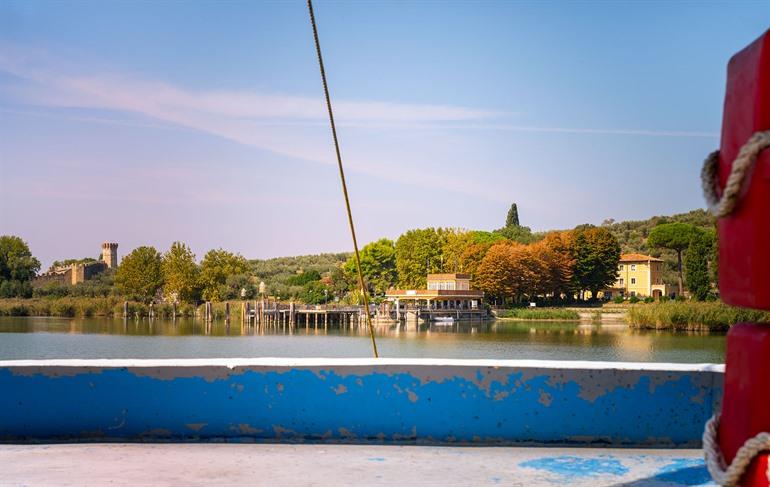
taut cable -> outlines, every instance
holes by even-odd
[[[369,329],[375,359],[379,356],[376,344],[374,330],[369,310],[368,297],[361,266],[360,257],[347,188],[332,108],[317,29],[313,8],[311,0],[307,0],[307,4],[311,22],[317,55],[331,128],[335,148],[338,167],[347,213],[348,221],[353,242],[357,271],[364,304],[366,321]]]

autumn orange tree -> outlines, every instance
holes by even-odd
[[[478,268],[492,244],[490,241],[486,243],[473,243],[465,247],[460,255],[460,268],[461,272],[471,275],[472,284],[477,285],[478,273]]]
[[[478,266],[476,272],[476,285],[489,296],[500,298],[504,303],[507,298],[515,296],[518,291],[516,279],[513,273],[514,266],[512,252],[513,245],[506,242],[502,242],[493,245],[489,248]]]
[[[533,252],[540,255],[540,259],[544,260],[547,271],[543,277],[545,294],[552,294],[556,300],[562,296],[569,296],[574,292],[572,283],[572,279],[574,274],[575,260],[572,253],[572,232],[551,232],[546,234],[543,240],[533,245]]]

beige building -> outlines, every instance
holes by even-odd
[[[104,242],[102,245],[102,256],[101,260],[106,264],[108,268],[117,268],[118,264],[118,257],[117,253],[118,243],[112,242]]]
[[[633,254],[622,254],[618,266],[618,276],[614,286],[603,293],[606,298],[611,298],[616,296],[659,297],[668,295],[667,287],[663,281],[663,260],[643,254],[631,253]]]
[[[102,247],[101,260],[83,259],[74,263],[57,267],[52,269],[47,272],[37,276],[33,282],[33,286],[40,287],[48,283],[55,282],[62,284],[76,285],[89,280],[101,273],[110,268],[114,269],[118,267],[118,243],[110,242],[103,242]]]
[[[407,290],[389,289],[386,294],[386,299],[391,302],[396,303],[397,308],[401,303],[417,307],[423,307],[433,310],[446,310],[450,309],[465,310],[480,310],[484,292],[470,289],[470,274],[450,273],[452,274],[427,274],[427,289],[413,290]]]

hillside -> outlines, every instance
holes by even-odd
[[[257,259],[249,261],[250,274],[265,282],[269,293],[274,294],[292,295],[297,293],[301,287],[292,285],[290,279],[299,274],[311,272],[316,272],[321,275],[328,275],[343,265],[351,255],[351,253],[326,253],[322,254],[284,257],[261,260]]]
[[[612,220],[606,221],[601,225],[613,233],[620,244],[622,253],[631,253],[636,252],[646,254],[663,259],[665,263],[664,280],[667,284],[674,286],[677,282],[676,271],[676,253],[669,250],[647,248],[647,238],[651,229],[659,224],[670,223],[685,223],[705,229],[715,229],[715,218],[705,210],[699,209],[686,213],[667,216],[655,216],[646,220],[634,221],[615,222]]]

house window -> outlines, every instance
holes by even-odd
[[[623,286],[624,284],[624,279],[622,278],[620,278],[619,281],[620,286]]]
[[[636,292],[635,291],[631,291],[630,294],[631,297],[636,296]]]
[[[619,265],[619,270],[623,271],[622,270],[624,269],[624,265],[622,264]]]
[[[636,266],[635,264],[631,264],[630,269],[631,271],[635,271],[636,270]]]
[[[631,282],[632,286],[634,284],[636,284],[636,278],[631,278]]]

